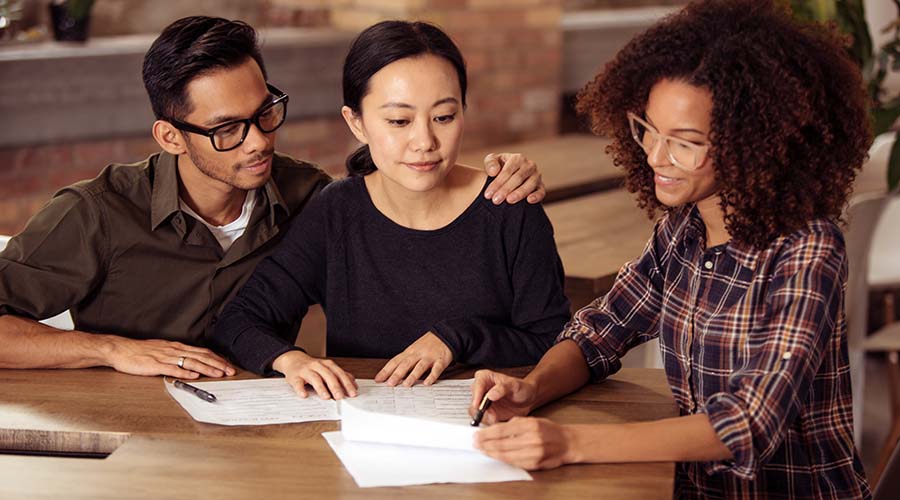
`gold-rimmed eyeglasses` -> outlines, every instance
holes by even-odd
[[[658,143],[662,142],[668,160],[674,165],[685,170],[695,170],[703,164],[709,150],[709,144],[700,144],[660,133],[657,129],[630,111],[627,115],[633,139],[637,142],[649,157]]]

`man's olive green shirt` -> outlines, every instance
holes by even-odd
[[[269,253],[284,234],[286,226],[304,205],[331,180],[325,173],[310,164],[275,153],[272,165],[272,178],[260,191],[246,231],[226,253],[205,225],[179,209],[177,158],[160,152],[137,164],[107,166],[96,179],[82,181],[59,191],[40,212],[31,219],[23,232],[11,239],[0,257],[0,312],[42,320],[70,308],[77,330],[113,334],[140,339],[158,338],[205,346],[207,335],[223,305],[238,291],[261,259]]]

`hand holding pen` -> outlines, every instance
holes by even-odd
[[[479,426],[483,418],[486,411],[488,410],[492,403],[492,400],[489,399],[487,394],[485,394],[480,403],[477,409],[474,417],[470,424],[471,426],[475,427]]]
[[[514,416],[527,416],[534,407],[536,392],[534,387],[524,380],[488,370],[480,370],[476,372],[472,390],[473,397],[469,412],[473,418],[472,426],[482,423],[489,424],[508,420]],[[479,418],[479,409],[481,414]]]

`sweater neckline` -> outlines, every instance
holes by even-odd
[[[488,177],[475,199],[455,218],[443,227],[431,230],[424,230],[409,228],[399,224],[388,217],[378,209],[373,200],[364,180],[364,176],[359,176],[354,179],[358,189],[362,191],[365,209],[371,213],[377,221],[391,229],[408,235],[419,236],[437,236],[452,231],[455,227],[459,225],[473,213],[484,199],[484,193],[488,185],[492,179]]]

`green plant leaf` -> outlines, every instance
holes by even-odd
[[[94,0],[65,0],[68,8],[69,15],[75,20],[82,20],[88,17],[93,6]]]
[[[852,36],[853,41],[852,46],[848,48],[849,55],[859,64],[871,102],[871,116],[873,131],[876,136],[889,131],[891,127],[900,117],[900,95],[889,95],[889,91],[883,85],[889,73],[900,71],[900,0],[893,0],[898,16],[893,21],[889,19],[876,21],[887,25],[886,31],[893,31],[893,38],[876,51],[871,36],[865,17],[863,0],[778,0],[781,5],[790,4],[795,17],[801,20],[819,22],[835,22],[840,30]],[[888,183],[892,190],[900,183],[900,140],[893,145],[889,159],[888,172]]]
[[[871,110],[871,114],[873,122],[873,132],[875,136],[879,135],[889,130],[893,124],[900,116],[900,95],[891,101]]]
[[[865,17],[863,0],[782,0],[781,4],[790,4],[794,17],[803,21],[823,23],[834,22],[840,30],[852,37],[852,45],[847,49],[849,54],[861,68],[871,67],[873,56],[873,44]]]
[[[897,187],[900,182],[900,131],[895,136],[895,141],[893,145],[889,156],[887,174],[888,190],[892,191]]]

